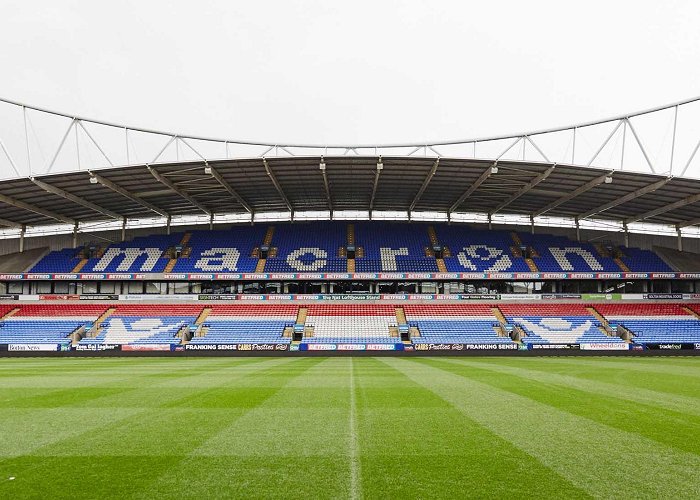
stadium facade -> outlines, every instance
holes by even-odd
[[[0,352],[10,355],[33,353],[315,353],[550,352],[636,353],[700,351],[700,241],[683,232],[700,224],[700,181],[685,176],[699,147],[692,148],[680,176],[673,175],[678,112],[697,99],[614,119],[509,137],[417,145],[353,146],[303,146],[249,143],[265,150],[257,157],[207,159],[193,143],[212,140],[123,127],[129,161],[129,132],[168,137],[152,162],[116,167],[90,124],[111,129],[116,125],[73,117],[45,172],[34,173],[29,136],[25,135],[28,175],[23,175],[5,141],[1,148],[17,175],[0,182],[0,224],[5,227],[0,268]],[[573,130],[574,146],[578,130],[609,124],[610,130],[586,166],[551,161],[536,137]],[[632,118],[674,111],[670,170],[663,172],[651,161]],[[629,131],[650,171],[643,173],[593,164],[617,134]],[[489,158],[440,156],[439,148],[500,141],[510,144],[498,157]],[[75,134],[78,170],[55,171],[69,134]],[[110,165],[81,169],[81,141],[88,141]],[[189,149],[197,158],[159,161],[172,147]],[[675,234],[649,234],[639,224],[673,228]],[[50,112],[3,100],[26,114]],[[507,153],[522,143],[522,158],[510,158]],[[620,231],[601,232],[606,225]],[[527,158],[527,148],[539,158]]]

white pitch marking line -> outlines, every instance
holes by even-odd
[[[350,455],[350,470],[351,474],[350,495],[350,499],[360,499],[362,496],[360,482],[360,472],[361,474],[359,455],[359,447],[357,435],[356,408],[355,383],[354,376],[354,364],[353,357],[350,355],[350,423],[350,447],[349,451]]]

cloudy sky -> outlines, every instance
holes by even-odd
[[[128,1],[0,0],[0,96],[75,114],[144,127],[220,137],[311,143],[404,142],[482,136],[570,124],[663,104],[700,94],[700,1],[477,2],[381,1],[332,2],[328,1]]]

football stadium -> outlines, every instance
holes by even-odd
[[[700,181],[684,177],[506,156],[521,143],[545,158],[536,134],[505,139],[512,145],[496,158],[437,156],[442,145],[373,147],[297,154],[310,146],[256,145],[264,154],[247,158],[208,158],[195,147],[196,138],[167,136],[152,163],[117,166],[89,130],[98,122],[70,116],[70,132],[91,144],[110,165],[0,180],[0,220],[7,230],[1,243],[0,367],[3,428],[0,490],[6,498],[53,496],[59,491],[90,497],[123,496],[402,497],[499,496],[574,497],[697,497],[700,493],[700,404],[700,258],[698,241],[682,231],[700,222]],[[170,146],[188,147],[197,158],[159,161]],[[618,128],[634,130],[633,117],[612,119],[613,131],[598,147],[602,151]],[[672,225],[676,236],[632,231],[653,226]],[[602,232],[587,220],[622,224],[622,232]],[[50,113],[24,104],[4,102],[35,114]],[[564,221],[558,226],[538,224],[544,215]],[[674,111],[697,101],[689,100],[669,106]],[[59,144],[54,160],[69,146]],[[469,214],[477,205],[486,213]]]
[[[490,36],[473,19],[490,6],[459,8],[371,5],[376,21],[348,11],[344,23],[329,5],[224,6],[210,1],[184,11],[169,4],[109,8],[99,2],[73,9],[47,5],[28,19],[16,14],[27,7],[3,8],[0,66],[12,70],[15,51],[31,68],[7,73],[0,96],[0,498],[700,498],[700,97],[678,99],[683,78],[649,62],[642,77],[621,62],[624,42],[605,52],[594,38],[608,39],[609,30],[586,26],[586,47],[603,61],[596,77],[605,80],[610,58],[626,72],[647,108],[615,108],[597,118],[585,85],[586,57],[573,66],[554,55],[550,67],[529,46],[553,28],[546,49],[577,47],[550,13],[537,22],[534,13],[509,14]],[[657,34],[654,21],[624,17],[631,41],[669,39],[661,56],[647,43],[648,61],[687,60],[698,45],[680,24]],[[529,72],[517,65],[494,75],[482,58],[481,39],[537,66]],[[457,139],[397,141],[411,124],[419,130],[456,130]],[[534,87],[544,86],[555,66],[560,93],[530,98]],[[438,71],[415,67],[396,73],[410,51]],[[503,90],[504,81],[520,97],[478,106]],[[563,105],[565,125],[541,127]],[[453,96],[441,113],[425,114],[444,94]],[[407,111],[378,105],[395,93]],[[354,129],[341,122],[362,124],[347,142],[331,139]],[[510,133],[523,114],[534,127]],[[195,124],[199,115],[212,126],[197,136]],[[285,128],[294,140],[269,139]],[[583,33],[567,21],[572,40]],[[473,45],[458,44],[470,29]],[[437,53],[429,62],[419,45]],[[581,8],[581,24],[595,10]],[[458,58],[444,65],[440,51]],[[232,131],[214,135],[223,122]],[[612,17],[620,6],[603,5]]]

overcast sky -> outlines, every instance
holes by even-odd
[[[515,132],[599,118],[671,102],[700,94],[700,1],[674,1],[498,2],[360,1],[346,2],[316,1],[60,1],[0,0],[0,95],[44,107],[130,125],[220,137],[315,143],[401,142],[470,137]]]

